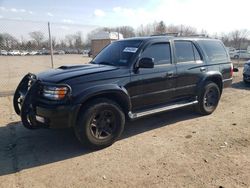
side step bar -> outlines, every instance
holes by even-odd
[[[196,100],[194,101],[193,101],[185,103],[179,103],[172,105],[164,106],[157,108],[152,109],[140,112],[135,113],[129,112],[128,115],[130,119],[135,119],[146,116],[157,113],[165,111],[168,111],[184,107],[193,105],[198,103],[198,101]]]

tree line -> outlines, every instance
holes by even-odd
[[[245,49],[250,43],[248,30],[236,30],[226,33],[219,34],[209,35],[207,31],[205,30],[198,32],[196,28],[190,26],[182,25],[167,25],[163,21],[155,22],[140,26],[136,29],[130,26],[110,27],[104,27],[98,28],[94,30],[87,34],[85,40],[81,31],[71,34],[67,35],[62,39],[57,39],[54,35],[52,38],[52,45],[54,49],[70,49],[81,50],[85,48],[90,48],[91,44],[91,40],[95,34],[101,31],[114,32],[118,32],[122,34],[124,38],[128,38],[138,36],[142,36],[159,35],[169,33],[177,33],[181,36],[190,36],[202,34],[203,36],[208,37],[217,38],[222,40],[226,46],[231,47],[238,49]],[[50,48],[50,43],[49,39],[45,37],[45,33],[38,31],[34,31],[29,33],[29,40],[23,38],[19,39],[13,36],[8,33],[0,33],[0,48],[7,50],[15,49],[24,50],[34,49],[38,50],[43,48],[48,49]]]

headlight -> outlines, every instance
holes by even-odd
[[[53,100],[61,100],[65,98],[65,97],[69,95],[70,91],[70,88],[67,86],[44,86],[43,88],[42,95],[46,98]]]

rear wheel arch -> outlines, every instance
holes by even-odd
[[[221,95],[223,90],[223,85],[222,76],[218,74],[216,75],[210,75],[203,79],[198,86],[198,94],[199,92],[208,82],[212,82],[216,84],[219,88],[220,92]]]
[[[206,82],[210,82],[209,81],[213,82],[219,87],[220,91],[221,95],[222,94],[223,88],[223,82],[221,77],[219,76],[214,76],[207,78]]]

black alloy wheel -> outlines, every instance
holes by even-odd
[[[90,101],[82,105],[82,107],[78,114],[77,122],[74,128],[76,136],[81,143],[85,146],[91,149],[101,149],[109,146],[113,144],[119,137],[123,131],[125,122],[125,116],[123,111],[121,107],[115,102],[111,100],[104,98],[98,98]]]

